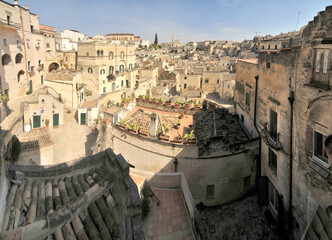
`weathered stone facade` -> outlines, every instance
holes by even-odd
[[[331,89],[332,81],[331,70],[332,6],[329,6],[301,30],[301,42],[276,50],[260,50],[257,65],[245,61],[239,63],[237,67],[237,79],[235,97],[237,114],[245,116],[244,124],[250,132],[257,127],[261,137],[261,175],[268,178],[268,203],[271,207],[271,211],[277,216],[280,221],[284,221],[288,217],[282,209],[289,210],[295,219],[288,225],[296,240],[300,238],[314,213],[317,205],[321,206],[324,212],[332,204],[331,173],[331,161],[324,155],[322,143],[325,137],[332,133],[332,94]],[[276,40],[272,38],[271,45]]]

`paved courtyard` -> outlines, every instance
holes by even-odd
[[[90,127],[79,125],[78,124],[75,118],[75,112],[68,113],[64,110],[64,124],[56,128],[50,128],[50,132],[54,145],[53,151],[54,151],[53,159],[55,164],[56,164],[72,160],[86,156],[92,155],[94,145],[97,137],[97,133],[92,133],[92,128]]]
[[[147,239],[194,239],[191,230],[189,221],[189,217],[186,211],[180,190],[172,190],[155,188],[151,188],[155,195],[160,199],[161,203],[159,207],[154,204],[148,216],[144,221],[144,229]]]

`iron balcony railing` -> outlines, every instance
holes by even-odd
[[[261,132],[262,137],[265,143],[276,150],[281,150],[282,148],[280,141],[280,133],[274,133],[268,130],[267,126],[267,122],[265,125],[264,123],[264,127]]]
[[[7,27],[6,26],[17,29],[19,29],[17,30],[21,29],[21,24],[19,23],[15,23],[11,21],[9,21],[5,19],[0,18],[0,25]]]

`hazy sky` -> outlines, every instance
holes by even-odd
[[[235,40],[240,41],[253,38],[256,31],[260,35],[270,34],[274,35],[284,32],[295,30],[299,13],[301,12],[297,28],[298,29],[305,25],[316,16],[318,11],[323,11],[327,5],[332,5],[331,0],[210,0],[96,0],[19,0],[21,6],[28,4],[31,11],[38,14],[40,18],[40,23],[53,26],[59,31],[66,29],[75,29],[90,36],[118,32],[128,32],[153,41],[155,32],[158,33],[159,42],[170,42],[172,33],[180,42],[211,40]]]

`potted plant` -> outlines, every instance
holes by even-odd
[[[126,125],[127,120],[121,119],[120,120],[118,124],[121,129],[126,130],[127,128],[127,123]]]
[[[162,127],[162,132],[159,137],[160,139],[161,140],[166,141],[168,142],[170,137],[166,134],[169,132],[169,125],[166,123],[164,123]]]
[[[139,101],[143,101],[143,95],[139,95],[138,97]]]
[[[138,132],[139,126],[138,124],[134,124],[130,126],[129,131],[135,134],[139,133]]]
[[[164,100],[161,98],[159,98],[158,101],[159,105],[163,105],[164,104]]]
[[[175,107],[180,108],[181,106],[181,102],[177,101],[175,103]]]
[[[126,98],[122,98],[121,101],[121,105],[125,107],[127,106],[128,102]]]
[[[190,103],[189,102],[185,102],[184,105],[185,108],[188,109],[190,108]]]
[[[146,138],[149,134],[149,131],[148,131],[144,129],[140,129],[139,133],[141,134],[139,135],[146,136]]]
[[[49,129],[49,119],[45,119],[45,123],[46,129]]]
[[[170,99],[169,98],[166,102],[166,106],[170,107],[172,104],[172,100]]]
[[[179,129],[181,125],[181,119],[178,119],[176,124],[174,126],[175,129]]]
[[[177,138],[176,136],[173,140],[173,142],[178,143],[183,143],[183,136],[182,138],[181,134],[178,133]]]
[[[192,144],[196,144],[197,141],[194,133],[194,130],[191,130],[189,134],[187,134],[186,140],[187,138],[187,143]]]
[[[196,109],[200,109],[201,105],[200,103],[196,102],[195,101],[194,108]]]
[[[184,117],[184,113],[180,113],[179,117],[177,118],[182,119]]]
[[[152,98],[151,101],[152,104],[156,104],[157,99],[156,98]]]

